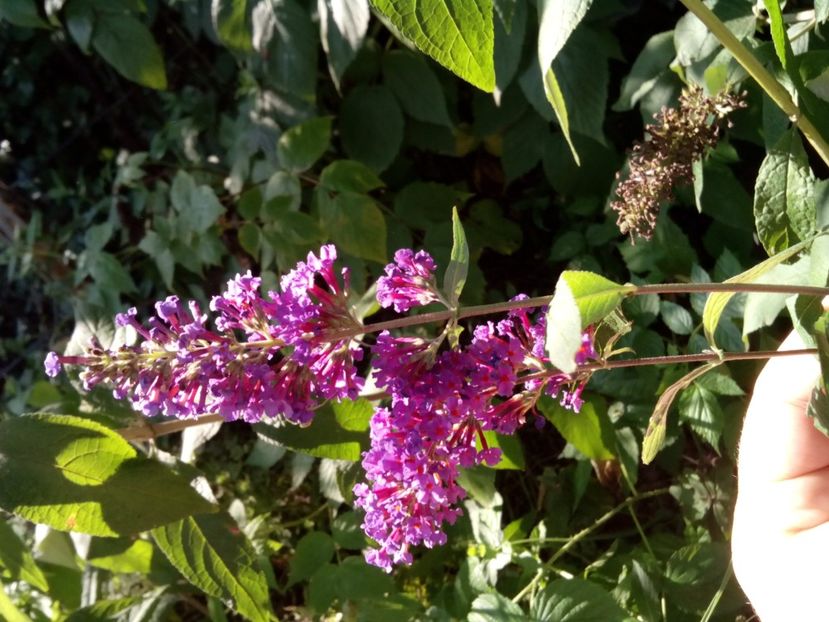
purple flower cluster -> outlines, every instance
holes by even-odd
[[[371,421],[371,448],[362,456],[367,482],[355,485],[355,504],[365,510],[364,531],[379,544],[365,553],[368,562],[390,571],[395,564],[412,562],[412,547],[422,544],[430,548],[445,543],[444,523],[452,524],[460,514],[458,503],[466,494],[458,484],[459,469],[482,464],[495,465],[500,459],[500,449],[487,447],[484,431],[512,434],[522,425],[542,394],[561,395],[563,404],[578,411],[585,380],[577,381],[563,373],[553,373],[544,352],[544,314],[533,320],[522,308],[498,323],[488,322],[477,327],[470,345],[460,349],[439,351],[443,336],[430,340],[380,333],[372,351],[376,382],[390,393],[391,406],[377,409]],[[420,265],[434,265],[430,257],[421,251],[417,265],[411,261],[411,253],[396,253],[396,263],[387,267],[385,273],[406,284],[406,293],[395,298],[390,286],[378,287],[378,299],[406,301],[426,300],[429,292],[415,292]],[[586,335],[579,359],[595,358],[591,335]],[[421,288],[429,288],[427,279]]]
[[[82,365],[81,379],[88,390],[105,381],[112,386],[116,397],[130,400],[145,415],[165,414],[185,418],[216,411],[228,420],[258,421],[265,417],[280,417],[300,425],[309,424],[318,405],[328,399],[357,398],[364,384],[355,367],[364,354],[356,338],[368,330],[352,315],[348,298],[349,272],[335,270],[336,250],[328,244],[282,278],[279,291],[259,296],[260,279],[248,273],[230,280],[224,293],[211,301],[215,330],[195,301],[184,306],[175,295],[155,304],[156,315],[142,325],[134,308],[116,317],[118,326],[132,327],[140,337],[138,344],[108,351],[95,341],[82,356],[46,355],[45,366],[48,375],[56,376],[64,364]],[[542,394],[558,397],[566,407],[579,411],[586,375],[570,376],[553,369],[545,355],[545,313],[533,315],[519,308],[500,321],[477,325],[467,345],[447,348],[446,338],[456,326],[452,320],[440,335],[432,339],[380,333],[371,349],[374,382],[388,393],[387,406],[377,408],[371,420],[371,448],[362,455],[367,481],[354,486],[355,503],[365,511],[364,530],[378,545],[365,553],[369,562],[388,571],[396,564],[412,562],[412,547],[441,545],[447,540],[443,525],[453,523],[461,513],[457,503],[466,495],[458,480],[460,469],[500,462],[500,449],[487,446],[486,431],[512,435],[529,418]],[[381,305],[403,313],[415,306],[444,300],[434,278],[435,262],[428,253],[402,249],[377,283],[377,297]],[[581,364],[596,358],[591,331],[587,331],[576,361]]]
[[[259,296],[260,279],[248,273],[230,280],[225,293],[212,299],[209,309],[216,314],[214,331],[206,326],[208,318],[193,301],[186,308],[175,295],[156,303],[156,315],[142,326],[134,308],[116,316],[116,325],[133,327],[141,339],[137,345],[109,352],[94,342],[82,357],[62,357],[53,352],[48,354],[45,363],[47,375],[56,376],[64,363],[84,366],[81,376],[86,390],[106,381],[113,386],[115,398],[131,400],[135,408],[148,416],[162,414],[185,418],[216,411],[228,420],[258,421],[265,417],[281,417],[301,425],[308,425],[318,404],[327,399],[356,398],[363,384],[354,364],[363,354],[353,340],[363,327],[350,313],[347,294],[348,274],[343,270],[341,284],[332,270],[337,255],[333,246],[323,246],[319,258],[312,254],[283,279],[280,292],[270,292],[267,300]]]

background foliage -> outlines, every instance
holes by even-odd
[[[132,446],[114,430],[138,424],[136,415],[102,391],[84,395],[69,379],[50,384],[42,374],[43,354],[51,349],[79,352],[93,334],[105,344],[129,338],[110,319],[115,312],[174,293],[206,302],[232,274],[251,268],[273,289],[279,274],[323,242],[335,242],[353,272],[353,288],[361,296],[398,247],[425,247],[445,266],[452,246],[451,206],[459,206],[472,257],[463,304],[500,301],[519,293],[550,294],[563,269],[591,270],[621,283],[722,281],[808,237],[829,221],[825,164],[698,19],[672,1],[442,0],[318,0],[0,0],[0,224],[3,289],[0,342],[0,507],[9,513],[0,526],[0,616],[7,620],[306,619],[310,618],[475,620],[734,620],[752,613],[728,571],[735,442],[757,364],[739,363],[694,381],[678,398],[668,422],[666,447],[651,466],[640,466],[639,444],[658,395],[687,370],[675,366],[596,373],[583,412],[576,416],[550,401],[540,408],[549,425],[521,432],[498,469],[469,470],[462,481],[470,496],[445,548],[427,551],[390,577],[362,561],[366,541],[350,503],[372,407],[365,401],[329,405],[307,430],[235,423],[214,425]],[[732,83],[745,90],[747,105],[713,153],[695,165],[696,181],[663,208],[652,240],[632,242],[618,233],[609,203],[631,145],[657,110],[675,102],[685,82],[716,91]],[[801,101],[823,128],[829,57],[824,34],[829,2],[789,2],[773,43],[768,14],[749,0],[720,0],[708,4],[761,61],[803,94]],[[702,320],[705,296],[651,296],[623,304],[633,329],[619,343],[643,357],[708,349]],[[729,301],[714,336],[721,349],[772,348],[802,301],[759,294]],[[767,281],[827,285],[827,244],[818,240],[819,252],[766,273]],[[369,292],[361,309],[381,320]],[[545,578],[528,594],[522,589],[538,574]]]

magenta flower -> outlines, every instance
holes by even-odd
[[[399,249],[394,256],[394,262],[385,267],[385,276],[380,277],[377,282],[377,300],[383,308],[393,307],[398,312],[405,312],[416,306],[421,306],[441,300],[441,296],[437,287],[434,274],[436,268],[435,263],[431,256],[422,250],[415,253],[410,249]]]

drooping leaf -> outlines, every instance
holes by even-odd
[[[465,80],[485,91],[492,92],[495,86],[495,74],[493,61],[494,45],[493,0],[372,0],[373,6],[384,20],[398,33],[413,43],[416,47]]]
[[[807,239],[787,248],[747,270],[724,281],[728,283],[751,283],[775,266],[792,257],[809,246],[821,234],[817,234]],[[709,295],[703,311],[703,321],[706,337],[711,345],[715,345],[714,335],[722,315],[728,303],[735,293],[725,292],[717,292]]]
[[[94,49],[125,78],[147,87],[159,90],[167,89],[167,79],[163,56],[150,31],[142,22],[132,15],[104,12],[97,15],[91,42]]]
[[[629,619],[628,615],[616,602],[609,592],[592,582],[577,578],[567,580],[557,580],[552,582],[543,590],[538,592],[530,603],[530,619],[539,622],[623,622]]]
[[[775,51],[782,65],[784,70],[788,71],[791,67],[791,61],[793,54],[789,40],[787,35],[779,1],[777,0],[762,0],[765,6],[769,16],[772,38]]]
[[[133,534],[192,514],[216,511],[215,507],[200,496],[190,485],[188,479],[158,462],[139,456],[134,448],[118,434],[96,422],[72,416],[38,414],[8,419],[0,423],[0,507],[34,522],[46,524],[56,529],[102,536],[112,536]]]
[[[814,199],[814,178],[798,132],[795,127],[786,132],[766,156],[759,170],[755,188],[754,212],[758,237],[769,255],[774,255],[816,232],[816,209]]]
[[[495,0],[495,7],[494,34],[495,39],[494,50],[494,66],[496,78],[496,86],[493,94],[496,104],[500,105],[504,92],[512,82],[518,70],[525,39],[528,16],[528,3],[509,0]],[[509,20],[506,19],[506,10],[498,10],[501,4],[510,4]]]
[[[228,514],[222,513],[190,517],[153,529],[152,534],[155,541],[171,562],[187,580],[206,593],[230,603],[231,607],[250,620],[268,622],[272,616],[266,579],[257,562],[256,553],[247,538]]]
[[[465,285],[469,268],[470,257],[466,236],[458,215],[457,208],[453,206],[452,217],[452,247],[449,264],[444,274],[443,291],[451,307],[457,307],[459,299]]]
[[[643,440],[641,457],[643,464],[650,464],[664,444],[667,426],[667,416],[672,404],[679,392],[688,387],[692,382],[720,364],[720,361],[713,361],[692,370],[666,389],[659,398],[649,421]]]
[[[343,75],[348,67],[357,55],[366,34],[370,18],[370,13],[368,0],[318,0],[317,6],[320,19],[320,36],[324,50],[327,56],[329,71],[335,84],[339,87]]]
[[[551,361],[556,367],[569,374],[576,369],[575,355],[581,347],[582,331],[590,325],[600,321],[620,305],[624,298],[637,288],[632,285],[620,285],[601,276],[587,271],[565,271],[560,275],[547,315],[546,350]]]
[[[291,128],[282,134],[277,145],[277,154],[282,167],[293,173],[302,172],[310,168],[327,150],[330,142],[332,117],[317,117]]]
[[[250,19],[247,8],[248,0],[211,0],[211,16],[214,27],[221,41],[230,48],[242,52],[252,51],[252,35]]]

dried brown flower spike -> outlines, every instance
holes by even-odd
[[[628,178],[618,184],[616,192],[618,198],[610,206],[619,214],[617,224],[621,232],[649,239],[652,235],[661,202],[671,199],[674,185],[693,182],[692,164],[716,144],[721,126],[729,113],[745,106],[743,96],[723,92],[713,97],[707,97],[699,86],[688,86],[680,96],[678,108],[664,108],[654,116],[656,122],[645,127],[648,139],[634,145],[630,158]]]

